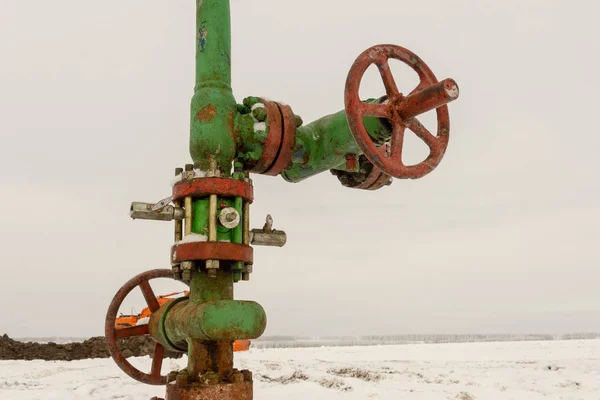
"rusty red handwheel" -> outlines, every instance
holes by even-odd
[[[172,270],[163,269],[161,270],[153,270],[145,272],[135,277],[129,281],[117,292],[110,305],[106,316],[105,325],[105,335],[109,351],[113,359],[116,363],[127,375],[140,382],[151,385],[166,385],[168,377],[161,375],[161,371],[165,350],[161,344],[156,342],[152,359],[151,373],[145,373],[135,368],[123,355],[118,345],[118,339],[137,336],[149,335],[149,328],[147,324],[121,329],[116,329],[116,320],[118,311],[123,301],[132,290],[139,286],[150,310],[153,313],[159,309],[160,305],[149,283],[150,280],[161,278],[173,278],[173,274]]]
[[[387,174],[400,179],[415,179],[423,177],[435,169],[444,156],[448,144],[450,127],[447,103],[458,98],[458,85],[450,79],[439,82],[428,66],[417,56],[407,49],[393,45],[379,45],[368,49],[357,58],[348,75],[345,91],[345,105],[350,129],[357,143],[369,161]],[[387,94],[386,102],[379,104],[363,103],[359,96],[360,84],[367,69],[374,64],[378,66]],[[429,156],[422,162],[416,165],[408,166],[403,163],[402,156],[406,127],[413,132],[426,143],[430,150]],[[406,97],[399,91],[389,65],[389,59],[400,60],[416,71],[420,79],[420,84]],[[392,131],[389,154],[371,138],[362,119],[369,116],[387,119],[391,125]],[[417,119],[416,115],[436,108],[438,125],[437,136],[432,135]]]

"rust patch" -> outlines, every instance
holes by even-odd
[[[173,188],[173,198],[176,202],[188,196],[196,198],[206,197],[212,194],[216,194],[225,197],[241,197],[250,203],[253,203],[253,186],[249,183],[232,179],[222,178],[199,178],[191,180],[185,180],[177,183]]]
[[[282,118],[282,138],[280,147],[278,151],[274,162],[270,169],[263,173],[266,175],[275,176],[280,174],[289,164],[292,158],[293,150],[296,144],[296,123],[295,116],[292,110],[289,106],[278,103],[275,103],[280,111]]]
[[[217,111],[215,106],[211,104],[209,104],[209,105],[205,107],[196,114],[195,118],[199,120],[204,123],[208,122],[215,118],[216,114],[217,116]]]
[[[193,242],[176,245],[172,247],[172,262],[179,263],[186,261],[216,260],[229,261],[236,261],[240,262],[253,263],[253,251],[252,247],[240,244],[225,242]]]
[[[268,131],[262,154],[256,165],[251,171],[255,173],[262,174],[270,168],[275,161],[280,149],[283,138],[283,119],[280,110],[276,103],[264,99],[260,100],[265,104],[267,111]]]
[[[353,154],[348,154],[350,155],[346,155],[346,169],[349,170],[353,171],[357,169],[358,167],[358,158],[357,156]]]
[[[253,385],[251,381],[231,384],[220,384],[204,386],[189,386],[181,387],[171,384],[167,385],[167,393],[166,400],[249,400],[253,400]]]

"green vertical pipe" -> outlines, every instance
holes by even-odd
[[[233,300],[233,280],[231,272],[222,268],[217,271],[217,277],[213,278],[208,277],[206,273],[202,271],[195,271],[190,282],[190,289],[189,296],[190,302],[198,303],[203,302],[210,302],[220,300]]]
[[[226,176],[230,175],[236,149],[236,144],[233,133],[236,104],[231,87],[231,43],[230,0],[197,0],[196,57],[196,85],[191,107],[190,154],[196,166],[203,170],[208,170],[211,156],[216,159],[219,170]]]
[[[196,90],[202,87],[218,87],[231,90],[231,35],[230,0],[197,0],[197,20],[196,33],[197,37],[196,66]]]

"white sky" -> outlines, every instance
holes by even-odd
[[[328,172],[295,186],[277,178],[255,177],[256,200],[252,212],[255,227],[260,227],[267,212],[273,215],[276,228],[287,230],[289,241],[284,249],[256,249],[253,280],[236,286],[237,297],[261,302],[269,317],[268,334],[330,335],[459,332],[539,332],[600,331],[600,208],[597,152],[600,146],[597,123],[599,52],[598,2],[537,0],[318,1],[232,0],[233,88],[238,101],[252,94],[286,102],[307,122],[343,108],[344,82],[352,62],[366,48],[379,43],[397,43],[418,53],[441,79],[452,76],[461,86],[461,98],[450,106],[452,126],[450,146],[439,170],[419,181],[401,182],[375,193],[346,190]],[[75,0],[1,0],[0,7],[0,158],[2,210],[0,214],[0,331],[15,336],[78,336],[102,334],[104,316],[112,296],[124,282],[145,269],[167,268],[172,235],[172,224],[129,220],[130,201],[156,201],[168,196],[173,169],[188,162],[189,103],[193,87],[195,18],[194,1],[110,0],[99,2]],[[397,81],[409,91],[415,81],[406,68],[395,68]],[[364,96],[384,94],[374,76],[366,77]],[[156,289],[168,291],[179,286],[165,283]]]

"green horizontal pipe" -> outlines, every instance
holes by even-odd
[[[152,316],[150,323],[150,334],[169,348],[175,347],[185,349],[189,339],[212,341],[230,341],[255,339],[261,336],[266,328],[266,314],[263,308],[257,302],[247,301],[221,300],[203,303],[186,300],[179,302],[171,307],[164,306]],[[161,323],[165,324],[162,330],[158,328]],[[164,311],[167,310],[167,314],[163,316]]]
[[[361,155],[362,151],[357,144],[348,125],[347,115],[344,110],[337,113],[326,116],[310,124],[297,129],[297,144],[293,156],[291,166],[282,173],[282,177],[289,182],[298,182],[325,171],[333,169],[345,169],[346,155]],[[383,144],[390,136],[390,131],[382,124],[380,119],[373,117],[365,117],[364,123],[370,135],[376,143]],[[377,102],[377,100],[370,100],[367,102]]]

